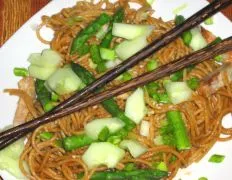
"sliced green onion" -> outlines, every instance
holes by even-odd
[[[52,92],[51,99],[52,101],[57,102],[59,99],[59,95],[55,94],[57,93]]]
[[[192,34],[191,31],[185,31],[181,36],[183,41],[185,45],[189,46],[191,42],[192,38]]]
[[[158,95],[159,99],[159,103],[163,103],[166,104],[171,102],[167,93],[159,93]]]
[[[159,100],[159,94],[155,92],[156,93],[153,93],[149,96],[153,97],[151,98],[157,102],[159,102],[160,98]]]
[[[132,75],[128,72],[126,72],[122,74],[122,81],[124,82],[128,81],[132,79]]]
[[[49,140],[55,135],[53,133],[49,132],[42,132],[42,134],[41,132],[39,136],[41,140],[46,141],[44,140]]]
[[[222,62],[224,58],[223,57],[222,55],[217,55],[219,56],[214,57],[214,60],[217,62]]]
[[[101,141],[106,141],[109,136],[110,132],[108,127],[104,127],[101,131],[98,136],[98,139]]]
[[[214,23],[213,18],[214,17],[211,17],[207,19],[204,21],[204,24],[208,25],[212,25]]]
[[[175,82],[181,80],[183,77],[183,71],[181,70],[182,71],[178,71],[174,73],[170,76],[171,81]]]
[[[152,71],[158,67],[158,64],[156,60],[151,60],[147,63],[146,67],[148,72],[149,71]]]
[[[196,90],[199,86],[200,84],[200,80],[196,77],[192,77],[191,79],[187,80],[187,83],[188,87],[192,89],[192,90]]]
[[[54,102],[47,102],[44,106],[44,111],[47,112],[51,111],[54,107],[55,107]]]
[[[129,164],[126,164],[123,170],[126,171],[132,171],[137,169],[136,164],[132,163],[127,163]]]
[[[209,179],[205,177],[201,177],[197,180],[207,180]]]
[[[208,161],[214,163],[219,163],[223,162],[223,161],[225,157],[224,155],[215,154],[213,155],[212,155]]]
[[[15,76],[18,76],[25,77],[29,75],[28,70],[25,68],[21,68],[15,67],[13,71]]]
[[[156,164],[155,168],[159,170],[167,172],[168,170],[167,165],[163,162],[159,162],[161,163]]]
[[[83,21],[83,17],[81,16],[74,16],[67,19],[67,24],[70,26],[74,25],[77,21],[78,22]]]
[[[182,24],[185,20],[184,16],[180,15],[177,15],[175,18],[175,24],[177,25]]]

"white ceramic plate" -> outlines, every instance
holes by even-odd
[[[13,67],[27,67],[28,65],[27,59],[29,54],[33,52],[38,52],[47,47],[37,39],[34,30],[36,25],[40,24],[40,19],[42,15],[51,15],[59,12],[63,8],[73,6],[77,0],[53,0],[26,23],[4,44],[0,50],[0,57],[1,61],[0,72],[0,118],[1,116],[0,125],[0,129],[7,125],[11,124],[17,104],[17,98],[3,93],[4,88],[16,88],[19,79],[13,75]],[[211,180],[231,180],[232,178],[231,168],[232,164],[232,142],[225,142],[223,143],[217,143],[207,155],[204,159],[200,162],[180,171],[175,179],[190,180],[196,180],[200,177],[204,176]],[[183,16],[188,17],[209,3],[204,0],[155,0],[153,6],[155,10],[155,17],[161,17],[165,20],[169,20],[175,18],[175,9],[184,8],[179,13],[185,15]],[[232,35],[232,23],[220,13],[214,16],[214,24],[209,26],[203,26],[218,36],[225,38]],[[226,157],[223,163],[219,164],[208,163],[208,158],[215,153],[224,154]],[[6,180],[14,180],[14,178],[6,172],[0,171],[0,175]],[[226,126],[230,126],[232,119],[231,115],[227,115],[224,122]],[[52,38],[52,34],[49,30],[45,29],[43,34],[48,38]]]

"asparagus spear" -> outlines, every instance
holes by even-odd
[[[35,84],[35,89],[38,101],[40,102],[45,112],[47,112],[51,110],[51,109],[55,107],[54,102],[52,102],[51,97],[52,96],[51,92],[48,91],[44,84],[46,82],[43,80],[36,79]]]
[[[145,170],[141,170],[123,171],[117,171],[111,172],[113,171],[98,172],[94,173],[92,177],[91,176],[91,180],[116,180],[114,179],[121,180],[159,180],[163,178],[168,176],[168,173],[163,171],[157,170],[143,169]]]
[[[87,40],[91,37],[104,25],[109,22],[111,18],[107,14],[103,13],[98,17],[98,18],[87,27],[78,34],[77,35],[75,39],[74,39],[72,44],[70,53],[73,54],[77,52],[79,55],[83,55],[83,53],[86,53],[85,49],[88,48],[86,44]]]
[[[112,116],[117,117],[123,121],[126,125],[127,126],[125,126],[127,130],[131,130],[135,127],[135,123],[127,117],[121,109],[120,109],[114,99],[109,99],[102,102],[103,107],[112,115]],[[71,65],[72,70],[78,75],[83,82],[87,85],[95,81],[95,77],[86,69],[80,65],[72,62]]]
[[[63,146],[66,151],[70,151],[75,149],[89,145],[94,141],[88,136],[84,134],[82,135],[76,135],[64,138],[63,141]]]
[[[184,122],[181,115],[180,111],[168,111],[166,114],[166,115],[168,122],[172,127],[172,129],[174,137],[175,144],[178,150],[182,150],[189,149],[191,146],[187,132]]]
[[[111,42],[113,38],[112,31],[113,23],[118,23],[123,21],[124,17],[124,12],[123,8],[119,8],[114,15],[112,20],[109,26],[109,30],[108,32],[103,39],[101,43],[101,47],[108,48],[110,47]]]
[[[90,49],[90,53],[92,60],[97,66],[97,71],[100,73],[106,71],[107,68],[106,68],[104,60],[102,59],[100,53],[100,49],[99,45],[92,45]]]

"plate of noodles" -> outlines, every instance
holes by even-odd
[[[169,76],[91,107],[85,109],[38,128],[25,138],[19,140],[0,152],[0,175],[4,180],[25,179],[90,179],[94,180],[115,179],[149,179],[216,180],[220,179],[227,180],[232,179],[231,169],[232,161],[232,129],[232,65],[232,53],[228,52],[195,66],[190,66]],[[182,22],[188,17],[208,4],[206,0],[156,0],[152,1],[122,0],[112,2],[104,1],[99,1],[53,0],[20,28],[0,49],[1,64],[0,89],[1,120],[0,129],[19,125],[51,110],[57,105],[92,82],[97,78],[149,44],[150,42]],[[144,73],[155,70],[159,66],[175,60],[200,49],[211,43],[216,43],[223,39],[232,35],[232,23],[219,12],[197,27],[193,28],[171,43],[109,83],[105,88],[110,88]]]

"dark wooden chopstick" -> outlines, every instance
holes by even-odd
[[[0,150],[2,144],[7,141],[9,144],[14,141],[18,138],[21,137],[31,131],[42,122],[48,122],[50,117],[53,117],[54,112],[62,111],[63,108],[69,107],[82,99],[88,95],[96,89],[103,86],[107,83],[112,80],[125,71],[135,65],[140,61],[148,57],[169,43],[174,40],[179,36],[185,31],[190,29],[202,22],[209,17],[216,13],[220,10],[232,4],[232,0],[215,0],[209,5],[204,8],[189,18],[182,24],[176,27],[165,34],[153,42],[148,46],[115,68],[108,72],[100,78],[93,83],[82,90],[59,105],[52,111],[38,118],[33,121],[34,126],[29,125],[25,125],[27,131],[20,131],[22,125],[6,131],[1,133],[0,134]],[[13,139],[6,141],[9,137],[14,137]]]
[[[9,138],[10,137],[14,139],[22,134],[27,133],[40,126],[41,125],[51,122],[57,119],[65,116],[80,110],[89,106],[95,105],[107,99],[124,93],[128,91],[132,90],[137,87],[142,86],[152,81],[154,81],[169,75],[186,67],[190,65],[194,65],[209,59],[218,55],[232,50],[232,37],[229,37],[218,44],[209,46],[203,49],[193,53],[180,59],[176,61],[171,62],[165,65],[161,66],[152,72],[146,73],[129,81],[118,86],[94,95],[90,96],[87,100],[83,100],[70,107],[65,108],[62,110],[49,115],[50,116],[43,116],[18,126],[9,130],[5,132],[1,133],[1,138],[8,138],[5,142],[0,142],[0,149],[5,147],[12,142]]]

